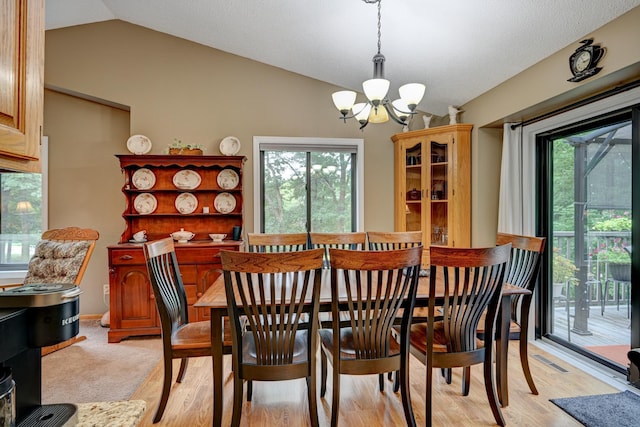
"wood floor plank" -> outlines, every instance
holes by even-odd
[[[509,383],[510,405],[502,410],[508,426],[532,426],[566,427],[581,425],[548,400],[552,398],[610,393],[618,390],[535,346],[530,347],[530,365],[540,394],[536,396],[530,393],[521,369],[516,345],[511,345],[509,351]],[[389,381],[383,394],[378,391],[377,376],[354,376],[342,375],[341,383],[339,424],[352,427],[405,426],[400,394],[393,393]],[[305,381],[301,380],[279,382],[255,382],[252,402],[243,403],[242,426],[309,426]],[[478,365],[472,369],[471,395],[465,397],[460,395],[461,385],[460,369],[454,370],[452,385],[447,384],[438,372],[434,372],[434,426],[495,426],[485,393],[481,369]],[[211,358],[191,359],[187,374],[182,384],[173,384],[165,414],[157,427],[210,426],[212,397]],[[148,407],[140,426],[151,426],[161,389],[162,373],[159,364],[131,398],[146,400]],[[413,358],[410,369],[412,403],[418,425],[424,425],[424,393],[425,367]],[[224,408],[223,425],[230,425],[233,399],[233,385],[229,356],[225,356]],[[326,398],[320,399],[318,382],[318,406],[320,425],[330,425],[332,384],[329,375]],[[532,357],[537,354],[567,370],[564,374],[551,365]],[[178,366],[176,361],[174,376]]]

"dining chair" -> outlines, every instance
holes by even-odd
[[[528,336],[530,307],[539,274],[546,238],[540,237],[526,236],[502,233],[497,233],[496,245],[504,245],[510,242],[512,246],[509,265],[505,277],[505,282],[529,290],[531,294],[520,294],[511,296],[511,315],[508,340],[519,340],[519,351],[522,368],[527,382],[531,391],[534,395],[538,394],[531,373],[528,358]],[[483,338],[485,330],[481,321],[478,329],[479,337]]]
[[[412,415],[409,387],[409,358],[407,337],[415,302],[422,251],[422,246],[413,248],[389,251],[362,251],[330,249],[332,309],[332,329],[320,329],[321,353],[321,398],[326,394],[327,362],[331,363],[333,369],[331,421],[332,427],[337,425],[339,410],[340,374],[356,375],[379,374],[399,370],[402,401],[407,424],[415,425]],[[390,335],[401,307],[402,313],[399,343]],[[341,320],[341,312],[346,312],[350,320],[348,327]],[[384,390],[384,381],[380,380],[381,390]]]
[[[324,249],[324,259],[323,268],[330,268],[329,255],[329,249],[333,248],[338,249],[365,250],[366,238],[366,232],[327,233],[311,232],[309,234],[311,246],[313,248],[320,248]]]
[[[240,423],[242,410],[243,384],[245,380],[273,381],[306,378],[309,409],[312,426],[318,426],[316,391],[316,356],[318,343],[317,320],[304,321],[303,317],[317,319],[322,273],[323,249],[279,253],[261,253],[221,251],[221,256],[231,329],[233,374],[234,378],[234,397],[232,425],[237,427]],[[246,317],[246,325],[240,320]]]
[[[181,359],[179,371],[176,382],[181,383],[186,373],[189,357],[211,356],[210,321],[189,322],[188,316],[186,295],[176,256],[173,239],[169,237],[145,243],[143,249],[150,281],[160,318],[163,352],[164,376],[161,397],[152,423],[158,423],[162,418],[170,393],[172,377],[172,367],[174,359]],[[229,329],[225,323],[223,352],[229,354],[231,343]]]
[[[422,245],[422,231],[390,232],[383,232],[367,231],[367,237],[370,250],[390,250],[407,248]]]
[[[307,233],[276,233],[272,234],[262,233],[248,233],[247,236],[248,252],[285,252],[305,250],[308,248],[308,238]]]
[[[401,249],[418,246],[422,246],[422,231],[403,231],[386,232],[368,231],[367,236],[369,250],[376,250],[380,251]],[[424,320],[424,316],[421,315],[420,309],[416,309],[417,313],[414,311],[414,321]],[[394,385],[394,391],[398,392],[400,385],[397,373]],[[381,373],[380,378],[380,389],[383,390],[383,376]],[[393,380],[393,372],[388,372],[388,379]]]
[[[471,366],[482,363],[484,367],[484,382],[491,410],[498,425],[504,426],[505,422],[499,405],[493,373],[493,348],[494,334],[485,334],[482,341],[477,338],[477,328],[483,313],[487,311],[485,318],[485,330],[493,330],[499,306],[501,293],[511,250],[511,243],[490,248],[456,248],[431,246],[430,258],[429,295],[435,295],[438,282],[444,286],[442,301],[436,302],[436,298],[429,298],[427,314],[428,318],[427,323],[415,323],[410,326],[409,345],[411,354],[426,366],[425,420],[429,427],[432,423],[432,388],[433,368],[446,368],[463,367],[463,395],[468,395],[468,380]]]

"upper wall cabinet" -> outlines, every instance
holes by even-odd
[[[0,169],[33,172],[40,171],[40,143],[43,119],[44,63],[44,27],[45,11],[44,0],[3,0],[0,4]]]

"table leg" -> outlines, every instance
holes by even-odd
[[[223,411],[223,339],[222,335],[223,327],[223,315],[221,312],[211,309],[211,338],[213,371],[213,426],[217,427],[221,426]]]
[[[498,397],[502,407],[508,407],[508,371],[507,367],[508,355],[509,331],[511,312],[511,296],[507,295],[503,295],[501,299],[501,306],[497,317],[496,340],[496,365],[497,387]]]

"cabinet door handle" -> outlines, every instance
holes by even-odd
[[[133,258],[133,256],[131,255],[122,255],[120,258],[120,260],[132,260]]]

